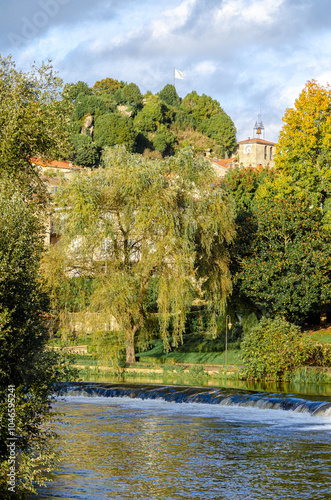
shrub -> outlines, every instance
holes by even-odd
[[[331,367],[331,346],[321,343],[315,343],[310,357],[308,361],[308,364],[314,366],[327,367]]]
[[[245,336],[242,343],[242,356],[245,366],[245,372],[247,376],[259,379],[264,378],[279,379],[287,372],[291,372],[308,361],[312,354],[314,347],[313,342],[306,336],[301,333],[300,328],[280,318],[272,319],[262,318],[258,325],[250,330]]]

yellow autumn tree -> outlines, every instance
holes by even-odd
[[[293,108],[287,109],[283,118],[284,125],[281,131],[276,152],[275,162],[276,168],[285,175],[290,177],[297,189],[310,193],[314,197],[316,204],[324,201],[330,181],[331,141],[331,89],[330,85],[323,86],[314,80],[308,82],[296,100]]]

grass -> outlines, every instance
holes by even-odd
[[[192,351],[184,352],[172,351],[168,353],[164,353],[162,340],[158,340],[154,342],[154,346],[151,350],[137,354],[140,362],[171,363],[209,364],[214,364],[225,365],[225,352],[190,352]],[[242,364],[240,349],[229,349],[227,355],[227,364],[239,365]]]
[[[324,343],[331,343],[331,330],[329,327],[328,329],[320,330],[310,333],[310,338],[314,341]]]

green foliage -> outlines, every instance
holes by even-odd
[[[167,105],[162,102],[159,96],[155,95],[156,96],[152,95],[148,97],[146,102],[143,108],[137,115],[134,120],[134,127],[137,132],[147,133],[156,131],[160,124],[165,124],[170,121],[170,111]]]
[[[107,106],[103,98],[99,96],[91,95],[87,95],[83,93],[79,93],[75,101],[73,116],[74,120],[79,121],[88,114],[99,116],[109,112],[109,106]]]
[[[117,114],[112,114],[108,113],[100,116],[95,120],[94,136],[95,142],[98,147],[102,148],[106,146],[125,145],[128,151],[132,151],[135,140],[135,134],[133,128],[132,121],[129,117]]]
[[[158,94],[161,100],[167,104],[169,106],[178,106],[180,102],[175,86],[171,84],[166,84],[165,86]]]
[[[331,137],[329,132],[331,124],[331,88],[328,84],[325,88],[313,80],[308,82],[296,101],[294,108],[289,108],[286,112],[283,119],[285,123],[280,134],[275,161],[276,167],[291,176],[295,184],[302,190],[316,195],[315,203],[321,202],[330,183],[330,163]]]
[[[247,168],[239,167],[228,169],[228,171],[222,182],[223,187],[231,196],[234,199],[236,211],[239,216],[246,212],[250,212],[258,189],[265,184],[268,180],[273,181],[276,175],[274,170],[267,168],[258,167],[254,168],[250,167]]]
[[[117,80],[109,77],[102,80],[98,81],[93,85],[92,90],[95,95],[111,94],[120,89],[125,85],[124,82],[120,82]]]
[[[262,318],[258,325],[246,334],[241,344],[242,356],[245,366],[246,376],[258,379],[267,378],[275,380],[284,376],[287,372],[291,372],[308,361],[313,350],[313,344],[307,336],[300,333],[300,328],[279,318],[271,319]]]
[[[136,84],[132,83],[125,85],[122,90],[122,95],[124,103],[128,105],[138,109],[142,107],[143,102],[143,98],[139,88]]]
[[[95,143],[92,142],[91,136],[84,134],[75,134],[72,136],[72,140],[74,148],[74,154],[73,161],[78,165],[86,167],[91,167],[95,166],[99,163],[99,159],[100,155],[99,150]]]
[[[205,300],[217,311],[224,303],[231,287],[228,265],[227,246],[233,238],[233,215],[231,206],[220,190],[213,187],[213,172],[208,162],[193,159],[191,151],[183,151],[178,157],[160,161],[149,161],[139,155],[131,155],[122,148],[107,149],[104,159],[105,168],[76,178],[59,192],[58,205],[62,213],[68,212],[68,216],[59,218],[58,223],[62,237],[56,249],[51,249],[48,268],[51,276],[60,270],[82,276],[94,276],[99,283],[92,297],[91,308],[109,321],[111,317],[115,318],[127,349],[127,361],[134,362],[134,339],[150,335],[148,327],[150,283],[157,278],[157,306],[161,335],[168,349],[168,333],[170,322],[172,329],[171,333],[175,346],[179,343],[185,327],[185,319],[195,294],[203,294]]]
[[[87,95],[87,96],[92,94],[92,89],[88,86],[87,82],[79,81],[75,84],[73,83],[69,83],[65,84],[62,94],[63,97],[72,101],[76,100],[79,94],[82,95]]]
[[[220,155],[224,157],[231,154],[234,150],[236,146],[236,129],[234,124],[230,117],[224,112],[214,115],[209,118],[205,118],[199,127],[199,130],[209,137],[215,140],[216,144],[220,146],[221,150]]]
[[[192,91],[192,92],[186,95],[182,102],[181,107],[185,114],[190,118],[191,122],[194,127],[200,128],[204,120],[209,118],[220,113],[224,113],[218,101],[214,100],[210,97],[204,94],[199,96],[196,91]]]
[[[39,280],[39,264],[44,245],[43,239],[44,229],[40,206],[28,196],[27,192],[19,193],[10,185],[2,180],[0,190],[0,382],[0,490],[2,499],[7,497],[7,475],[10,465],[8,461],[9,449],[7,445],[8,433],[8,386],[14,386],[15,400],[15,433],[17,494],[34,491],[36,485],[44,482],[43,474],[52,466],[54,457],[50,441],[51,433],[43,426],[52,416],[49,397],[54,392],[53,383],[60,378],[64,379],[71,372],[56,354],[45,350],[46,332],[46,323],[48,302]]]
[[[62,82],[53,72],[51,65],[43,64],[39,67],[33,66],[31,72],[25,73],[17,69],[10,57],[4,58],[0,57],[0,174],[10,176],[18,184],[22,186],[28,185],[40,190],[41,184],[37,171],[30,161],[33,156],[56,158],[68,154],[69,143],[68,117],[71,112],[71,108],[67,101],[60,99]]]
[[[163,125],[161,125],[158,129],[153,139],[153,147],[163,155],[171,153],[174,147],[175,143],[175,138],[173,134]]]
[[[288,320],[299,325],[307,321],[312,314],[319,314],[322,304],[328,304],[331,300],[331,257],[329,236],[322,227],[322,215],[321,210],[313,207],[309,199],[305,198],[297,199],[290,197],[286,199],[269,200],[265,199],[253,208],[252,220],[248,217],[247,227],[251,230],[246,232],[246,245],[242,244],[237,251],[237,258],[239,265],[239,271],[236,277],[239,281],[241,293],[253,301],[256,306],[266,315],[275,316],[283,316]]]
[[[309,365],[324,367],[331,367],[331,346],[327,344],[316,342],[314,345],[309,361]]]

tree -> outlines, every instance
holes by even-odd
[[[205,160],[194,160],[190,151],[182,151],[178,157],[158,161],[149,161],[139,155],[131,155],[122,148],[107,149],[104,155],[105,168],[77,178],[61,190],[57,202],[60,216],[58,222],[62,236],[58,248],[53,250],[61,260],[58,268],[68,275],[91,277],[98,283],[91,299],[91,308],[103,315],[106,324],[113,316],[120,328],[119,334],[126,349],[126,360],[130,363],[135,362],[135,342],[147,335],[148,310],[147,299],[152,281],[156,293],[160,332],[166,349],[169,349],[169,327],[175,346],[180,341],[185,324],[185,319],[195,294],[199,293],[216,313],[225,301],[231,289],[227,246],[233,238],[234,231],[232,208],[220,189],[213,187],[213,171]],[[50,254],[49,272],[58,274]]]
[[[284,125],[281,131],[276,151],[275,164],[276,168],[290,176],[293,184],[303,192],[309,192],[314,198],[314,205],[324,201],[330,183],[331,145],[331,136],[330,132],[331,122],[331,88],[328,84],[325,88],[313,80],[308,82],[296,101],[294,108],[288,108],[283,118]]]
[[[88,114],[99,116],[104,114],[109,113],[109,107],[101,96],[91,95],[86,95],[85,93],[81,93],[77,95],[74,105],[73,119],[78,120],[81,124],[80,120]]]
[[[175,86],[171,84],[166,84],[165,86],[158,94],[161,100],[167,104],[169,106],[178,106],[180,102],[180,100],[176,90]]]
[[[92,89],[88,86],[87,82],[79,81],[75,84],[73,83],[69,83],[65,84],[62,94],[63,98],[71,100],[71,101],[75,101],[76,99],[79,94],[84,95],[92,95]]]
[[[116,113],[108,113],[97,117],[95,122],[94,135],[94,139],[97,146],[101,148],[106,146],[125,145],[128,150],[132,151],[135,140],[135,134],[133,127],[132,119],[130,117]]]
[[[242,235],[247,235],[240,245],[236,258],[240,265],[236,277],[242,295],[253,301],[262,313],[271,317],[280,316],[297,325],[301,325],[320,314],[321,308],[331,302],[331,260],[330,237],[323,228],[322,221],[323,214],[320,208],[314,207],[308,197],[302,196],[301,198],[293,197],[273,199],[261,199],[257,205],[253,206],[251,215],[248,214],[240,229]],[[248,231],[243,230],[248,227]]]
[[[8,489],[8,476],[12,466],[8,445],[9,429],[9,414],[13,415],[11,404],[15,395],[15,427],[14,431],[16,455],[16,496],[35,491],[35,486],[43,482],[42,475],[49,470],[54,457],[48,437],[50,433],[43,426],[51,415],[49,398],[54,391],[52,383],[65,375],[60,369],[60,359],[52,353],[45,350],[46,332],[47,297],[43,292],[40,281],[39,268],[41,254],[44,247],[44,217],[41,212],[45,201],[43,184],[31,160],[32,155],[53,158],[66,153],[69,144],[68,119],[71,109],[68,103],[60,100],[62,81],[52,73],[52,66],[43,64],[40,68],[33,67],[31,73],[24,73],[16,68],[10,57],[5,59],[0,57],[0,123],[0,300],[0,488],[1,498],[14,497]]]
[[[118,80],[111,78],[108,77],[95,83],[92,88],[93,93],[97,95],[108,94],[114,93],[117,90],[123,88],[124,84],[124,82],[119,82]]]
[[[100,155],[98,147],[92,141],[91,136],[84,134],[73,134],[72,140],[74,147],[74,155],[73,159],[75,163],[81,166],[90,167],[96,166],[99,162]]]
[[[219,145],[221,150],[220,153],[223,157],[231,154],[234,150],[236,146],[236,129],[234,124],[230,117],[224,112],[214,115],[209,118],[205,118],[202,122],[199,128],[204,134],[211,138],[215,140],[216,144]]]
[[[122,90],[122,94],[125,105],[126,104],[133,107],[138,109],[142,107],[143,103],[143,98],[139,88],[136,84],[132,83],[125,85]]]
[[[9,413],[13,413],[9,403],[14,395],[15,421],[13,434],[15,438],[16,462],[16,492],[18,498],[20,493],[34,491],[37,484],[44,484],[43,472],[49,471],[54,462],[54,453],[49,439],[52,434],[42,426],[52,417],[50,397],[54,392],[53,383],[65,375],[60,366],[60,359],[53,353],[44,349],[47,336],[47,297],[43,291],[39,276],[39,265],[44,246],[44,226],[42,213],[36,199],[32,200],[28,191],[21,193],[3,180],[0,185],[0,368],[0,488],[1,498],[13,498],[8,491],[8,476],[11,466],[9,448]]]
[[[69,147],[69,117],[71,109],[67,101],[61,100],[62,80],[54,75],[51,64],[43,64],[39,67],[33,66],[30,73],[25,73],[17,69],[11,58],[4,58],[0,57],[0,144],[1,148],[0,163],[0,174],[9,176],[22,186],[29,184],[40,190],[41,184],[37,171],[30,159],[35,156],[53,158],[66,157]]]
[[[260,322],[246,334],[241,345],[245,366],[246,376],[260,379],[266,377],[273,380],[281,378],[287,373],[291,372],[308,361],[314,350],[314,344],[305,334],[301,334],[300,328],[280,318],[272,319],[262,318]]]
[[[190,119],[193,125],[200,130],[201,125],[204,120],[209,118],[215,115],[223,112],[223,111],[218,101],[214,100],[210,97],[204,94],[199,96],[196,91],[192,91],[192,92],[186,95],[182,102],[181,107],[184,112]]]
[[[175,138],[173,134],[163,125],[161,125],[158,129],[153,139],[153,145],[155,149],[163,155],[167,153],[171,153],[174,147],[175,143]]]

